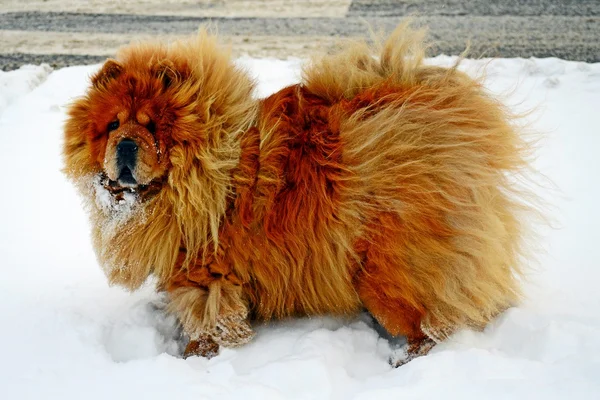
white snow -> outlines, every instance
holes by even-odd
[[[600,399],[600,268],[599,233],[600,65],[549,59],[501,59],[495,60],[465,61],[462,68],[477,74],[485,70],[488,87],[519,112],[535,109],[527,118],[530,130],[545,133],[535,166],[557,186],[543,180],[541,194],[552,205],[551,212],[555,227],[542,229],[544,253],[538,254],[538,263],[526,288],[527,300],[521,306],[508,310],[482,333],[461,331],[423,357],[394,370],[386,362],[391,352],[388,340],[379,336],[365,316],[351,321],[323,318],[292,320],[257,327],[257,337],[242,349],[226,350],[213,359],[192,358],[184,360],[176,356],[181,349],[173,319],[158,312],[162,301],[149,285],[133,295],[108,285],[91,248],[87,217],[73,186],[60,174],[62,129],[67,103],[82,94],[95,67],[75,67],[52,71],[46,66],[29,66],[13,72],[0,72],[0,168],[2,172],[0,242],[0,396],[4,399],[252,399],[519,399]],[[240,59],[261,83],[256,94],[265,95],[298,80],[300,60]],[[438,56],[430,62],[449,65],[455,58]]]

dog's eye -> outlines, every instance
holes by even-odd
[[[146,125],[146,129],[153,135],[155,134],[156,130],[156,126],[154,122],[155,121],[150,120],[148,124]]]
[[[109,123],[107,129],[110,132],[116,130],[119,126],[119,122],[120,121],[116,120]]]

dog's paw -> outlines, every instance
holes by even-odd
[[[399,367],[405,364],[418,357],[422,356],[427,355],[432,348],[436,345],[435,341],[429,338],[427,338],[415,343],[408,343],[397,349],[393,351],[392,355],[390,356],[389,361],[390,365],[395,368]]]
[[[185,349],[183,354],[183,358],[185,359],[192,356],[200,356],[209,359],[219,354],[219,344],[214,341],[212,337],[208,334],[203,334],[194,339],[190,340]]]
[[[211,332],[212,338],[219,344],[228,348],[241,346],[249,342],[255,335],[255,333],[245,316],[246,315],[232,314],[217,316],[217,324]]]

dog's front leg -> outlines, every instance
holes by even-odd
[[[162,286],[169,294],[170,298],[169,309],[177,315],[183,327],[184,332],[190,337],[190,341],[183,356],[200,355],[210,357],[218,354],[219,345],[226,347],[238,347],[250,341],[254,335],[253,331],[248,321],[248,308],[242,296],[241,282],[237,278],[225,265],[214,260],[207,260],[203,263],[198,262],[186,268],[179,267]]]

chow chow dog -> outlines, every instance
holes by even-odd
[[[402,25],[380,46],[356,42],[306,64],[301,82],[262,99],[253,97],[254,82],[205,29],[191,39],[168,44],[142,43],[123,48],[93,76],[87,93],[71,105],[66,123],[64,146],[65,171],[82,193],[91,217],[93,242],[98,259],[110,282],[133,291],[154,275],[158,290],[168,294],[168,310],[176,314],[189,341],[184,355],[215,355],[220,346],[240,346],[254,337],[250,322],[301,316],[329,315],[352,316],[366,309],[389,334],[406,336],[406,356],[397,365],[424,353],[461,327],[480,328],[519,299],[524,204],[514,196],[513,176],[527,166],[525,154],[528,148],[505,109],[480,83],[454,67],[446,68],[424,64],[423,33]]]

